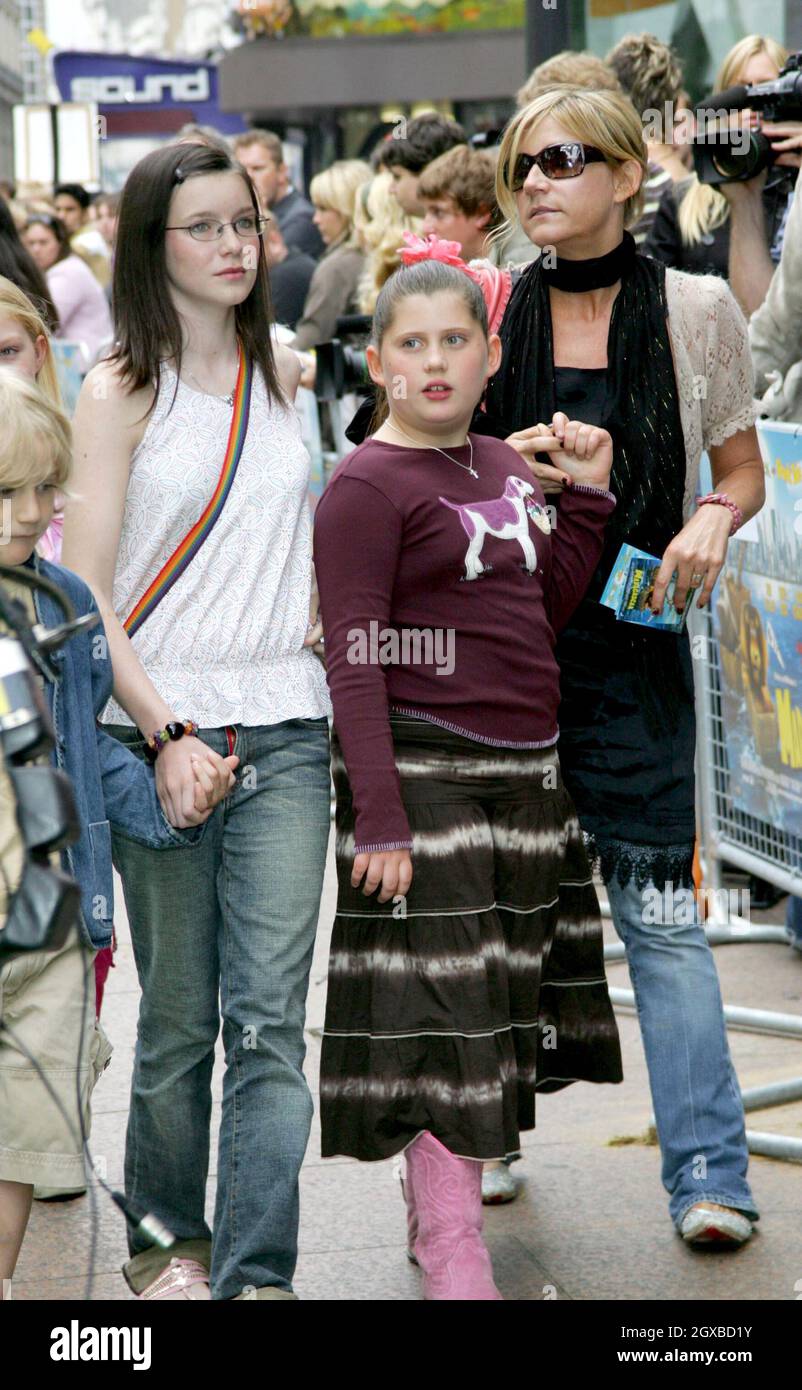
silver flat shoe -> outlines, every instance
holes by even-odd
[[[506,1165],[490,1167],[485,1167],[482,1176],[482,1204],[487,1205],[503,1204],[515,1200],[518,1194],[518,1186],[509,1169]]]
[[[703,1247],[718,1246],[723,1248],[743,1245],[748,1241],[753,1233],[752,1223],[746,1216],[734,1209],[720,1209],[700,1202],[690,1209],[683,1218],[680,1229],[680,1234],[686,1243],[695,1247]]]

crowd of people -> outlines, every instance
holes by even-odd
[[[633,976],[672,1223],[689,1247],[744,1245],[760,1215],[749,1182],[743,1104],[730,1056],[718,978],[693,891],[696,721],[688,635],[623,624],[598,600],[624,542],[661,559],[650,608],[708,604],[732,536],[764,503],[764,472],[754,423],[773,371],[788,378],[802,354],[802,202],[794,196],[802,123],[763,124],[777,151],[773,174],[711,190],[691,171],[688,97],[678,56],[649,34],[625,37],[606,58],[565,52],[533,71],[495,148],[433,111],[403,122],[366,159],[340,159],[311,179],[308,201],[293,184],[280,138],[257,128],[228,141],[198,126],[139,160],[120,194],[15,189],[0,211],[0,474],[6,563],[47,578],[101,624],[70,642],[56,682],[45,681],[63,765],[76,783],[82,835],[64,861],[82,888],[81,917],[62,948],[0,964],[0,1285],[13,1274],[33,1199],[82,1193],[91,1090],[111,1054],[99,1018],[114,947],[112,861],[121,878],[141,992],[125,1158],[125,1199],[173,1232],[169,1250],[131,1220],[125,1279],[140,1299],[294,1299],[299,1179],[314,1108],[304,1073],[304,1012],[335,790],[338,902],[331,947],[320,1084],[322,1153],[372,1161],[403,1154],[409,1252],[429,1300],[499,1300],[482,1231],[483,1203],[514,1198],[521,1133],[534,1128],[536,1092],[623,1079],[618,1034],[605,980],[596,868]],[[309,460],[294,399],[344,315],[370,317],[366,357],[372,392],[347,431],[352,443],[310,518]],[[724,59],[719,85],[772,79],[787,56],[771,38],[751,35]],[[225,1061],[215,1217],[206,1223],[213,1062],[221,1015]],[[77,342],[86,374],[72,424],[61,407],[57,347]],[[644,894],[673,885],[679,915],[657,923],[644,913]],[[378,644],[429,634],[429,656],[388,656]],[[46,620],[45,598],[9,582],[33,620]],[[697,495],[701,452],[708,454],[714,491]],[[674,112],[657,136],[644,122],[654,109]]]

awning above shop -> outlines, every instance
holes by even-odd
[[[488,100],[513,94],[526,77],[524,36],[521,30],[476,30],[470,33],[368,38],[250,40],[227,54],[219,62],[219,102],[223,111],[298,113],[305,110],[335,107],[380,106],[392,102]]]

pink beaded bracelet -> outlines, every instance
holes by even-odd
[[[725,494],[711,493],[699,499],[698,506],[710,503],[723,505],[729,509],[732,514],[733,519],[731,526],[730,535],[734,534],[743,524],[743,517],[741,509],[730,499]]]

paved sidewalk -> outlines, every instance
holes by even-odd
[[[791,1299],[802,1295],[802,1176],[798,1165],[753,1157],[750,1177],[762,1215],[755,1240],[736,1254],[693,1254],[673,1231],[659,1175],[659,1151],[644,1141],[651,1109],[645,1065],[636,1018],[619,1014],[626,1080],[619,1087],[576,1084],[555,1095],[538,1098],[538,1130],[523,1137],[523,1160],[514,1167],[522,1188],[515,1203],[486,1210],[486,1231],[500,1289],[507,1300],[567,1299],[598,1300]],[[301,1182],[302,1219],[296,1289],[302,1300],[418,1300],[419,1275],[405,1258],[403,1204],[391,1161],[364,1166],[348,1159],[321,1161],[316,1119]],[[18,1300],[82,1298],[95,1229],[93,1300],[131,1298],[119,1270],[126,1255],[124,1218],[98,1187],[95,1224],[90,1197],[62,1205],[36,1204],[12,1291]],[[118,966],[111,974],[102,1017],[116,1054],[96,1089],[92,1149],[103,1174],[114,1186],[122,1183],[124,1136],[138,997],[137,980],[120,896]],[[742,945],[715,950],[726,1001],[738,1005],[802,1014],[802,959],[785,945]],[[802,1042],[731,1031],[731,1047],[742,1088],[802,1075]],[[316,1092],[328,944],[335,899],[334,865],[330,855],[308,1007],[308,1077]],[[750,1127],[802,1136],[802,1102],[748,1117]],[[608,966],[610,984],[628,985],[625,963]],[[215,1125],[219,1114],[221,1067],[215,1071]],[[782,909],[753,915],[755,920],[782,920]],[[213,1209],[215,1160],[213,1152],[208,1214]]]

